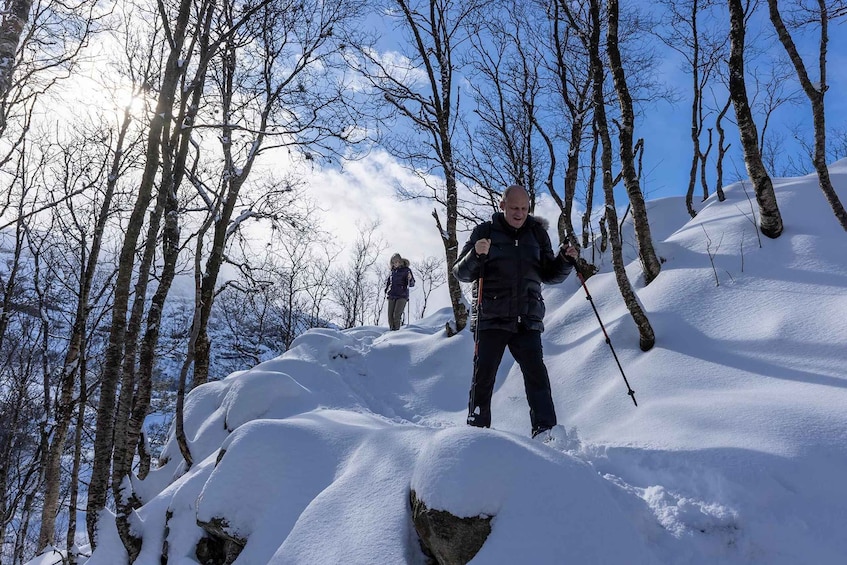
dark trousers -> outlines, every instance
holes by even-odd
[[[475,363],[473,379],[470,391],[468,424],[480,427],[490,427],[491,421],[490,405],[497,371],[507,345],[523,374],[526,395],[530,410],[530,416],[533,432],[555,426],[557,422],[548,373],[543,361],[541,332],[523,330],[516,332],[496,330],[480,330],[478,334],[478,353]]]
[[[403,312],[407,302],[407,298],[388,298],[388,321],[390,330],[397,330],[401,327]]]

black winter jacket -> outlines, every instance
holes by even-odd
[[[519,324],[530,330],[543,331],[545,308],[541,292],[541,283],[553,284],[562,282],[572,270],[572,264],[560,253],[554,253],[545,222],[529,215],[524,224],[517,230],[507,224],[503,213],[495,213],[491,221],[478,225],[461,251],[452,271],[454,276],[464,282],[474,282],[474,296],[476,294],[481,262],[473,247],[479,239],[491,238],[491,246],[484,268],[481,316],[474,310],[474,318],[480,330],[497,329],[518,331]]]

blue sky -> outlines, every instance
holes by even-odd
[[[419,179],[407,171],[402,163],[378,150],[362,160],[346,164],[343,171],[329,170],[319,171],[312,175],[310,192],[325,204],[326,222],[344,245],[356,240],[360,226],[377,220],[381,223],[377,232],[385,246],[384,265],[392,253],[398,252],[415,263],[429,256],[443,258],[443,247],[432,217],[433,203],[427,200],[400,201],[395,192],[397,186],[423,188]],[[681,69],[673,52],[665,47],[658,81],[678,86],[684,97],[674,105],[663,101],[642,108],[636,124],[637,136],[646,138],[641,187],[649,201],[669,196],[681,197],[686,193],[691,156],[689,99],[685,93],[690,79]],[[831,24],[828,57],[827,123],[831,127],[847,127],[844,105],[840,103],[847,93],[847,40],[843,36],[844,22]],[[770,132],[781,132],[787,143],[793,143],[789,127],[800,122],[811,130],[811,112],[807,99],[802,95],[797,106],[784,106],[770,125]],[[730,129],[726,132],[733,149],[724,164],[725,185],[746,175],[736,131]],[[380,24],[384,34],[379,47],[386,52],[398,49],[398,33],[371,18],[374,26]],[[542,196],[535,213],[546,218],[554,224],[558,211],[551,198]],[[429,311],[449,303],[445,286],[431,296]],[[815,36],[807,35],[802,38],[806,56],[817,48]],[[785,50],[772,36],[769,41],[770,52],[782,56]],[[619,208],[625,208],[627,200],[621,189],[615,199]],[[694,207],[699,210],[701,206],[699,185],[695,190]],[[709,169],[711,191],[715,166],[711,163]],[[651,224],[662,221],[654,212],[651,216]],[[461,245],[468,235],[462,231],[459,236]],[[684,211],[684,202],[680,199],[675,205]],[[765,30],[769,32],[770,21],[764,20]],[[810,161],[804,173],[813,170]],[[734,120],[734,112],[730,109],[728,116]],[[595,199],[602,200],[599,189]]]
[[[655,45],[659,58],[655,82],[677,92],[680,98],[674,103],[662,100],[640,107],[636,123],[636,138],[643,137],[645,141],[643,164],[642,190],[648,198],[686,194],[691,157],[690,122],[690,77],[681,67],[679,55],[656,39],[648,36],[640,36],[639,41]],[[829,23],[827,121],[829,127],[847,127],[847,115],[841,102],[847,94],[847,40],[843,34],[846,18]],[[807,98],[800,91],[799,83],[795,81],[788,87],[800,92],[799,104],[783,106],[773,114],[768,131],[785,144],[785,153],[795,153],[799,148],[792,138],[792,128],[803,123],[811,141],[811,112]],[[752,27],[748,33],[748,42],[765,52],[754,60],[752,54],[747,61],[763,72],[772,57],[785,57],[784,50],[774,35],[766,10],[767,6],[763,5],[751,22]],[[818,30],[814,29],[804,34],[795,34],[794,38],[801,50],[813,81],[817,75]],[[725,182],[730,182],[745,174],[737,133],[728,128],[727,134],[732,146],[724,164]],[[398,50],[401,35],[383,20],[374,16],[369,21],[383,34],[378,48],[387,51]],[[710,188],[714,190],[714,157],[717,151],[714,147],[710,156],[709,176]],[[732,128],[735,113],[731,108],[723,125]],[[748,94],[754,97],[755,89],[752,77],[748,77]],[[651,2],[638,2],[640,6],[655,10],[659,9]],[[469,96],[464,96],[467,105],[462,113],[467,115],[471,101]],[[706,127],[712,126],[715,112],[707,120]],[[704,132],[701,143],[705,150],[706,137]],[[813,170],[809,161],[805,172]],[[700,195],[699,180],[695,195]],[[776,170],[775,177],[784,171]]]
[[[648,197],[684,194],[687,186],[691,142],[688,127],[690,120],[690,79],[678,66],[669,63],[662,68],[665,72],[662,78],[666,83],[678,86],[683,98],[676,104],[663,103],[647,110],[636,125],[646,141],[644,190]],[[842,18],[840,22],[832,22],[829,27],[827,70],[826,118],[828,128],[847,128],[847,112],[842,101],[847,93],[847,40],[844,33],[846,19]],[[792,75],[792,83],[787,87],[799,92],[798,104],[785,104],[776,111],[768,127],[769,134],[778,136],[786,144],[785,152],[789,154],[802,150],[792,137],[792,129],[800,123],[812,142],[812,115],[808,99],[802,92],[798,81]],[[807,70],[814,82],[819,76],[817,65],[819,33],[816,28],[813,34],[795,34],[794,38],[804,58]],[[737,133],[731,130],[726,133],[733,146],[724,167],[726,183],[737,180],[736,167],[741,176],[746,176]],[[759,21],[769,52],[760,58],[765,61],[770,57],[785,57],[784,48],[773,35],[770,20]],[[755,91],[752,75],[747,76],[748,95],[753,96]],[[714,174],[714,147],[710,159],[710,174]],[[806,172],[814,170],[811,161],[805,160]],[[728,119],[734,121],[734,112],[731,108],[727,115]],[[784,171],[776,170],[773,176],[778,176]],[[760,133],[762,123],[757,123]]]

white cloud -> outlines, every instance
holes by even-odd
[[[414,261],[429,255],[443,255],[443,248],[434,220],[431,215],[434,202],[425,199],[401,200],[397,197],[395,186],[423,188],[423,182],[384,152],[375,152],[360,160],[346,163],[343,170],[328,170],[319,172],[310,179],[308,194],[318,201],[328,220],[324,227],[335,233],[343,244],[350,245],[359,234],[358,226],[367,225],[377,220],[381,223],[378,232],[392,252],[397,252]]]

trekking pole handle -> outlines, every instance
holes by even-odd
[[[477,254],[477,258],[479,262],[479,273],[478,278],[480,286],[484,277],[485,268],[488,256],[487,252],[486,254]]]

